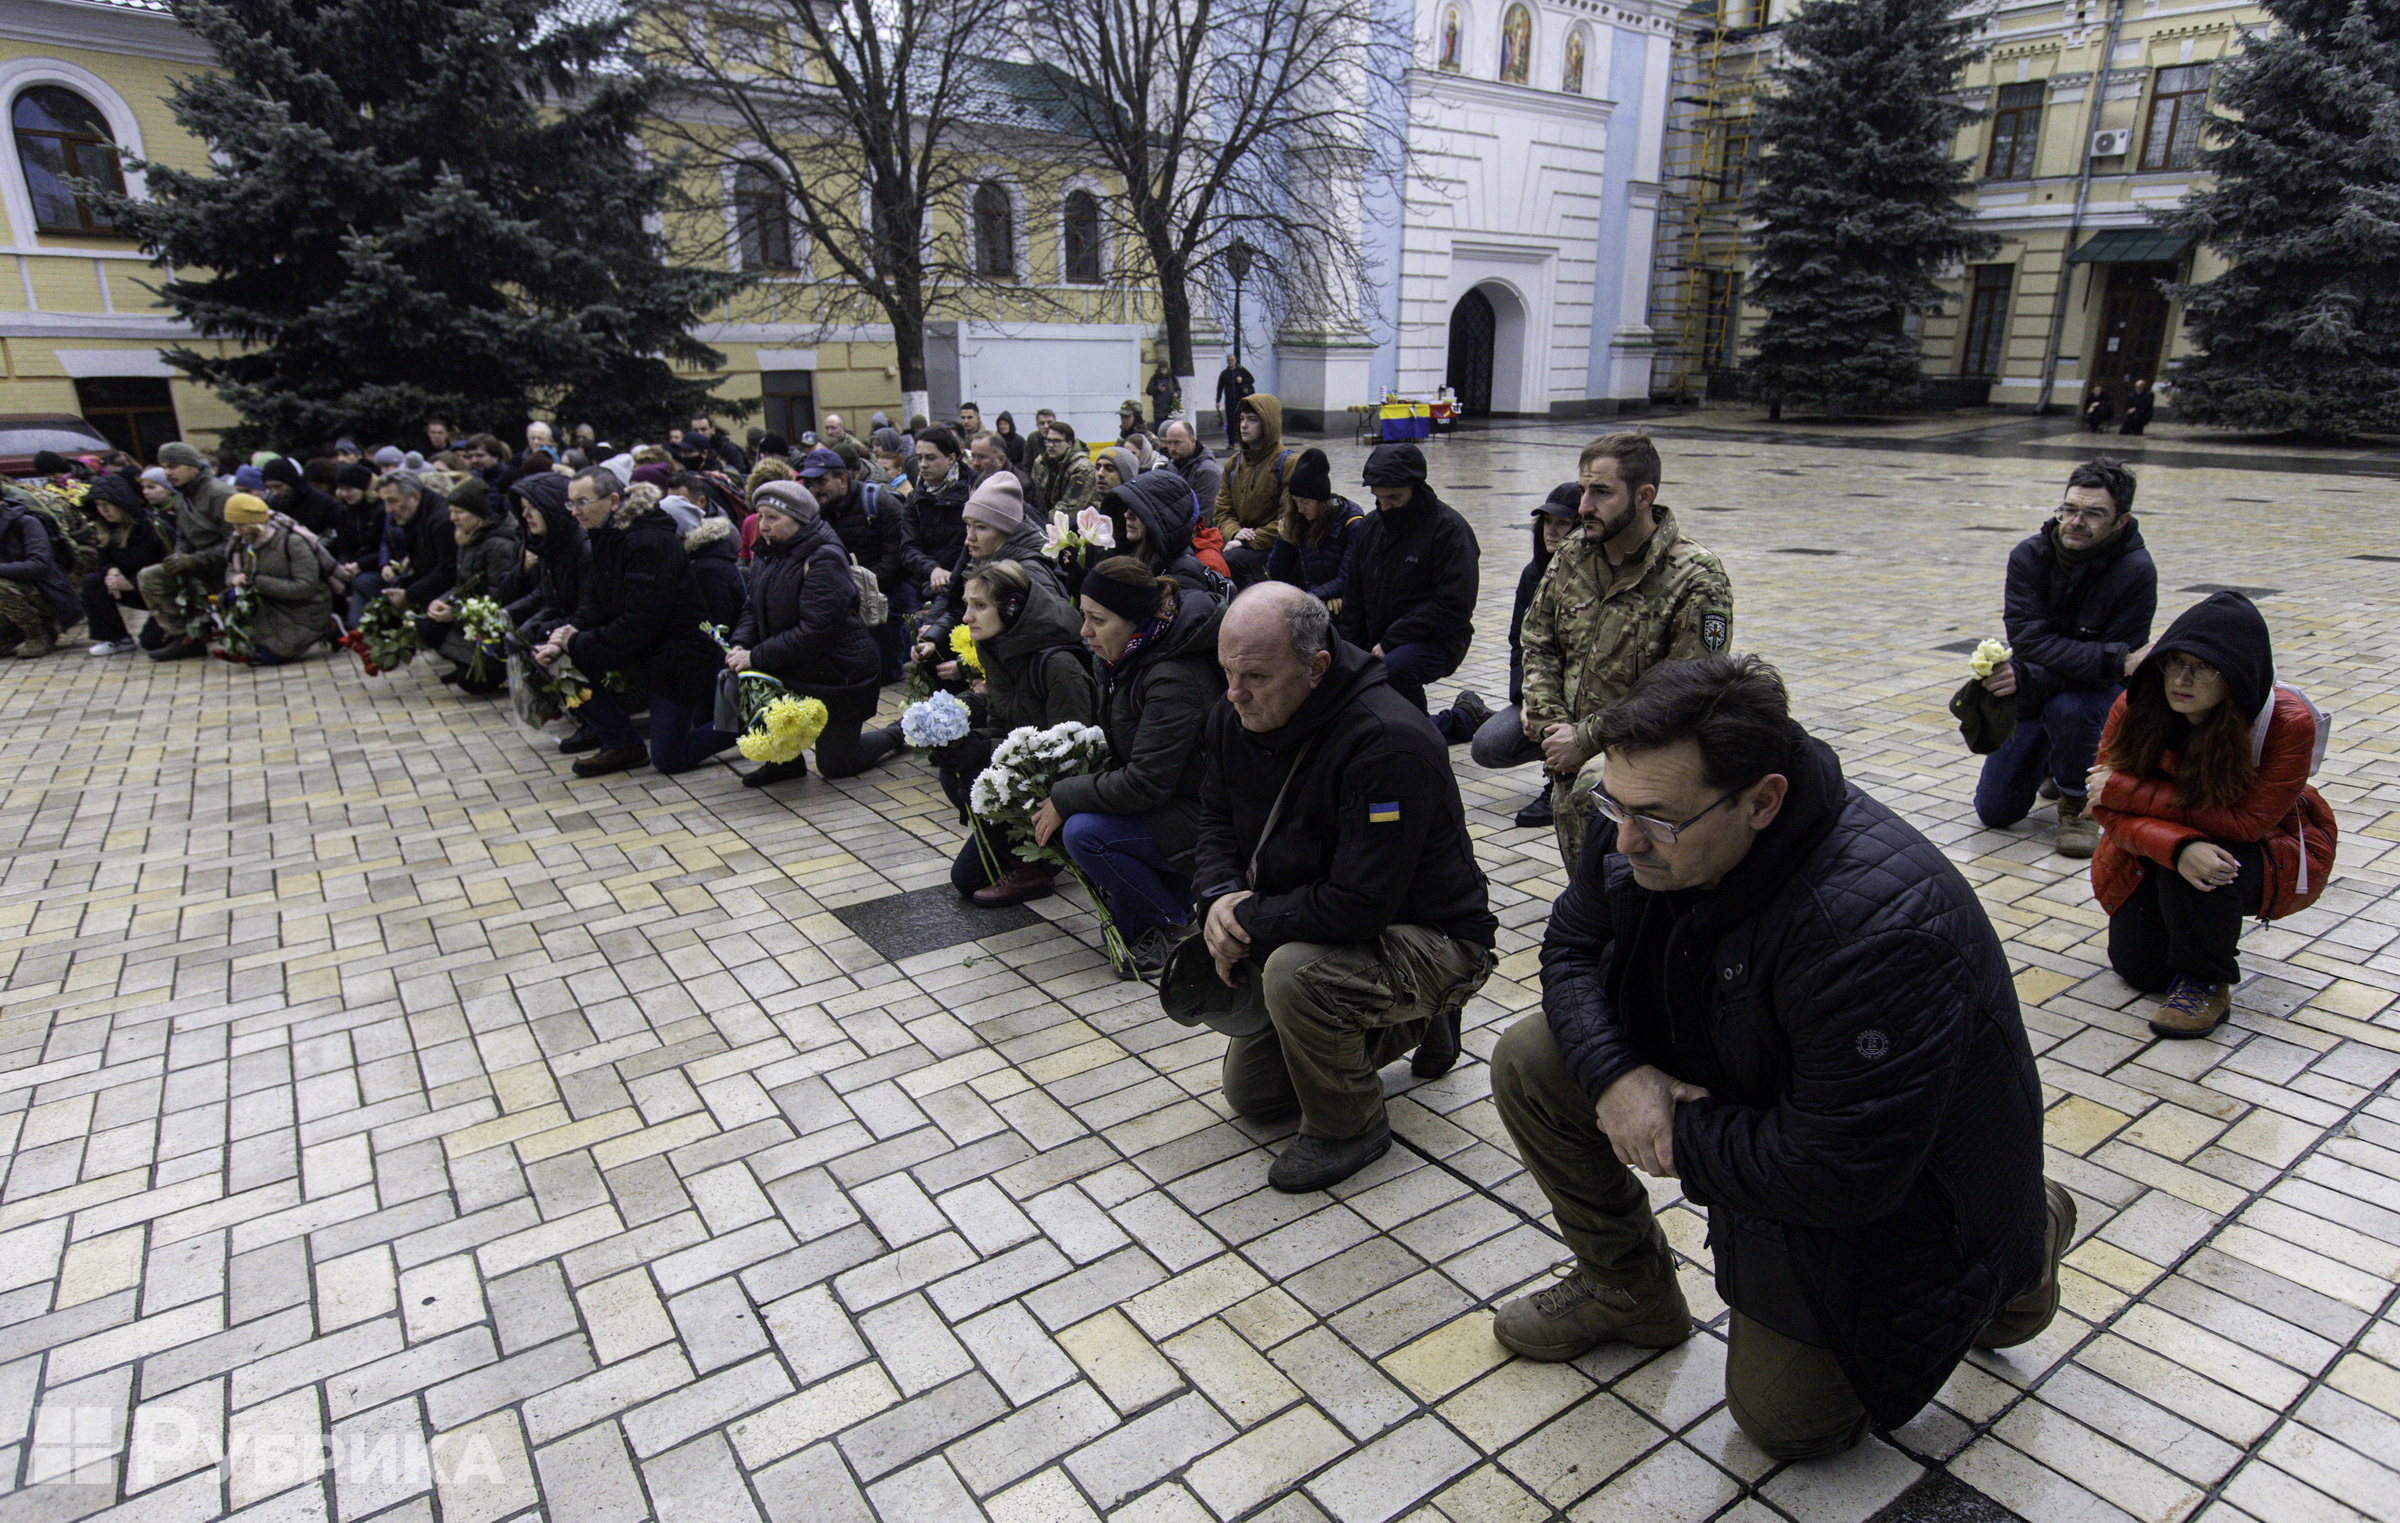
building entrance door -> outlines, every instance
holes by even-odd
[[[2110,265],[2106,283],[2096,360],[2089,373],[2106,387],[2113,407],[2120,410],[2134,380],[2155,380],[2165,342],[2171,307],[2159,284],[2176,278],[2176,266],[2171,262]]]
[[[1458,302],[1450,319],[1446,383],[1455,392],[1460,415],[1470,417],[1488,416],[1492,405],[1497,319],[1493,305],[1480,289],[1470,289]]]

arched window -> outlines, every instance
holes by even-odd
[[[18,96],[11,112],[19,158],[39,231],[76,233],[113,233],[117,229],[105,212],[75,193],[67,181],[84,177],[120,194],[125,189],[117,148],[99,111],[80,95],[57,85],[31,87]]]
[[[1098,200],[1087,191],[1074,190],[1065,197],[1063,210],[1064,279],[1073,283],[1098,283],[1102,280],[1100,213]]]
[[[1016,274],[1012,201],[1005,188],[995,181],[984,181],[977,186],[973,199],[975,263],[979,275],[1006,278]]]
[[[742,269],[789,269],[795,266],[793,229],[789,205],[776,178],[751,164],[736,168],[733,199],[737,245]]]

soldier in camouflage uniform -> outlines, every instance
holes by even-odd
[[[1662,662],[1722,653],[1730,643],[1733,603],[1729,580],[1715,555],[1682,535],[1671,511],[1656,504],[1660,458],[1647,436],[1623,432],[1603,437],[1584,449],[1579,465],[1581,532],[1557,550],[1522,620],[1523,719],[1528,739],[1541,747],[1553,788],[1555,827],[1565,865],[1572,874],[1582,848],[1601,763],[1593,738],[1596,716],[1621,698],[1643,672]]]

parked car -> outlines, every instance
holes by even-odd
[[[0,475],[18,479],[35,475],[33,460],[38,451],[49,450],[64,456],[105,453],[115,447],[88,423],[76,415],[47,414],[39,415],[0,415]]]

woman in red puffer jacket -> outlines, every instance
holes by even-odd
[[[2186,611],[2145,654],[2110,713],[2089,784],[2094,816],[2105,832],[2090,867],[2095,894],[2110,916],[2109,957],[2118,973],[2137,988],[2168,995],[2149,1025],[2160,1037],[2199,1038],[2224,1021],[2239,972],[2236,948],[2244,916],[2277,919],[2313,904],[2333,865],[2337,830],[2331,811],[2306,780],[2320,755],[2320,716],[2297,690],[2276,685],[2267,625],[2253,603],[2237,592],[2219,592]]]

